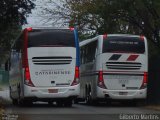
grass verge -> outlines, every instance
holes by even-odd
[[[150,109],[160,111],[160,105],[149,105],[145,107],[148,109]]]

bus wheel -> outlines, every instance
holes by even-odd
[[[79,100],[78,99],[74,99],[74,104],[78,104],[79,102]]]
[[[136,101],[138,106],[146,106],[147,104],[147,100],[145,99],[141,100]]]
[[[53,102],[51,101],[48,102],[49,105],[53,105]]]
[[[17,88],[18,92],[18,99],[17,99],[19,107],[20,106],[22,106],[24,102],[23,101],[20,96],[20,84]]]
[[[99,101],[97,100],[92,100],[92,105],[97,106],[99,105]]]
[[[68,107],[72,107],[72,100],[67,100],[64,104],[64,106]]]
[[[24,101],[22,99],[18,99],[18,105],[20,106],[24,106]]]
[[[58,107],[62,107],[63,106],[63,102],[61,101],[57,101],[56,103]]]
[[[92,102],[91,95],[91,91],[88,91],[86,98],[86,102],[89,106]]]
[[[30,100],[24,100],[23,103],[25,106],[32,106],[33,102]]]
[[[32,106],[33,102],[30,100],[20,99],[19,104],[20,106],[24,107],[28,107]]]
[[[14,105],[18,105],[18,100],[16,99],[12,99],[12,104]]]

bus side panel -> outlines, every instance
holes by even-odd
[[[12,51],[11,56],[11,60],[10,73],[10,77],[9,82],[11,98],[16,99],[18,99],[20,95],[20,93],[24,93],[22,92],[21,91],[21,90],[23,86],[22,84],[23,80],[23,76],[22,73],[23,75],[22,68],[21,53],[14,51]]]

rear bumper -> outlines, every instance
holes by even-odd
[[[61,99],[66,98],[74,98],[78,96],[79,96],[80,90],[80,86],[78,83],[78,85],[66,87],[46,87],[48,88],[44,87],[46,88],[42,87],[32,87],[25,85],[24,88],[24,96],[22,97],[26,98],[30,98],[45,99],[59,99],[63,98]],[[50,89],[52,92],[49,92]],[[56,91],[58,92],[53,92],[55,91]]]
[[[113,99],[125,100],[126,98],[126,100],[128,99],[132,100],[133,99],[146,99],[147,95],[147,89],[133,90],[112,90],[104,89],[97,87],[97,98]]]

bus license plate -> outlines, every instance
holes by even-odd
[[[127,95],[129,93],[127,92],[119,92],[119,95]]]
[[[121,84],[128,84],[129,80],[125,79],[120,79],[119,82]]]
[[[58,93],[58,89],[48,89],[48,93]]]

